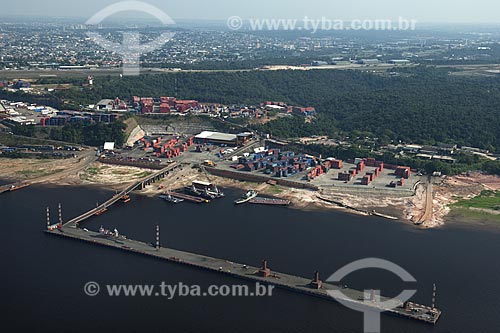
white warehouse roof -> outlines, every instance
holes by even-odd
[[[106,142],[104,145],[104,150],[110,151],[114,150],[115,146],[115,143],[113,142]]]
[[[215,132],[205,131],[194,137],[197,139],[204,139],[222,141],[233,141],[237,140],[237,135],[231,134],[221,133]]]

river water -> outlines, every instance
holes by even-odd
[[[419,282],[408,285],[392,275],[378,270],[365,270],[352,274],[343,282],[351,287],[361,289],[381,289],[384,295],[395,296],[404,288],[419,289],[413,301],[430,305],[433,282],[438,286],[437,306],[443,310],[443,316],[436,326],[386,315],[382,315],[382,332],[401,333],[439,332],[443,333],[500,332],[500,265],[497,258],[500,253],[500,235],[498,229],[451,227],[430,231],[420,231],[397,222],[328,211],[300,211],[286,208],[244,205],[235,207],[231,201],[241,193],[230,192],[228,198],[202,206],[186,203],[171,205],[163,201],[134,195],[130,204],[119,203],[104,214],[89,221],[83,226],[96,231],[101,225],[116,229],[131,238],[153,243],[155,224],[161,225],[162,245],[256,266],[266,257],[273,270],[307,277],[319,269],[324,280],[341,267],[355,260],[376,257],[393,261],[410,272]],[[96,297],[87,297],[82,288],[89,280],[102,284],[179,284],[203,286],[247,283],[214,273],[202,271],[118,251],[45,235],[45,207],[50,205],[53,224],[57,218],[57,203],[62,202],[64,219],[74,217],[110,197],[113,193],[94,188],[48,187],[31,187],[0,196],[1,225],[0,246],[3,267],[0,281],[2,286],[1,325],[18,331],[53,332],[107,331],[138,332],[363,332],[362,315],[337,304],[276,289],[272,297],[181,297],[171,300],[160,297],[110,297],[102,293]]]

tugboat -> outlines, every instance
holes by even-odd
[[[160,196],[160,198],[168,202],[170,202],[176,204],[180,203],[184,201],[184,199],[174,197],[169,193],[167,191],[167,193]]]
[[[239,199],[235,201],[235,204],[242,204],[247,202],[253,199],[258,196],[258,193],[254,190],[252,189],[247,192]]]

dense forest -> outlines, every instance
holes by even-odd
[[[110,124],[102,123],[91,124],[77,123],[68,124],[62,127],[42,128],[31,126],[18,126],[13,129],[15,134],[30,137],[40,137],[53,140],[86,145],[93,146],[102,146],[104,142],[114,142],[119,146],[123,145],[126,139],[124,130],[125,131],[126,125],[121,122],[115,122]]]
[[[271,122],[256,129],[281,137],[291,137],[326,134],[334,137],[355,135],[356,133],[379,138],[381,142],[398,141],[431,144],[439,142],[478,147],[500,152],[500,77],[467,77],[449,74],[450,70],[420,66],[415,68],[396,68],[388,70],[400,75],[384,75],[358,71],[335,71],[325,70],[303,71],[271,71],[180,73],[164,75],[151,74],[134,77],[97,76],[93,87],[82,87],[83,78],[42,78],[38,83],[74,83],[75,89],[57,91],[46,99],[53,104],[64,101],[70,106],[92,104],[103,98],[128,98],[132,95],[148,97],[171,96],[208,102],[240,105],[257,103],[268,100],[281,101],[300,106],[314,106],[319,111],[314,122],[307,123],[300,117],[285,118]]]
[[[500,110],[500,77],[465,77],[450,75],[448,70],[423,67],[410,69],[392,69],[399,72],[399,76],[382,75],[357,71],[330,71],[326,70],[304,71],[185,73],[118,78],[112,77],[97,77],[94,88],[77,88],[55,93],[58,100],[78,101],[82,104],[91,104],[102,98],[127,98],[132,95],[147,96],[175,96],[180,98],[227,104],[253,104],[267,100],[280,101],[302,106],[315,106],[319,112],[315,122],[306,123],[300,118],[282,119],[267,124],[259,129],[281,137],[292,137],[317,134],[326,134],[334,137],[340,134],[349,135],[356,131],[365,133],[385,141],[393,140],[429,144],[439,142],[475,146],[494,151],[500,149]],[[69,79],[69,83],[79,84],[75,79]],[[51,79],[43,79],[49,84]]]

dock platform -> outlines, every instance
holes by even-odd
[[[441,315],[441,311],[413,303],[408,303],[405,307],[401,306],[394,309],[384,309],[375,301],[366,301],[363,291],[345,288],[333,284],[323,283],[320,289],[311,288],[311,279],[304,278],[282,273],[270,271],[270,276],[266,277],[259,275],[260,268],[196,254],[167,248],[156,248],[149,244],[124,238],[115,238],[95,232],[80,229],[72,225],[44,231],[48,234],[81,241],[93,244],[117,249],[131,253],[135,253],[174,263],[214,272],[246,280],[275,286],[275,287],[334,302],[338,302],[328,294],[327,290],[340,290],[347,297],[343,300],[390,314],[398,316],[417,320],[431,324],[435,324]],[[381,303],[390,299],[381,296]]]
[[[290,200],[283,199],[269,198],[260,197],[256,197],[256,198],[250,200],[249,203],[252,204],[270,205],[283,206],[287,206],[291,204]]]
[[[199,197],[197,197],[189,195],[183,193],[175,192],[168,192],[168,194],[169,194],[173,197],[196,203],[209,203],[210,201],[210,200]]]

